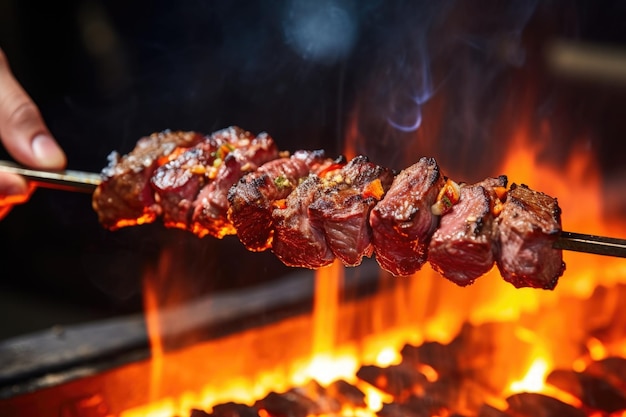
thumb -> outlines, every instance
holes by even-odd
[[[12,74],[5,54],[0,49],[0,139],[9,153],[18,161],[31,167],[45,169],[63,169],[66,164],[66,156],[48,130],[37,107]]]

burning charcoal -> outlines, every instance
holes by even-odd
[[[349,405],[358,408],[366,408],[365,394],[357,387],[344,380],[338,380],[331,383],[327,389],[327,394],[341,402],[340,403]]]
[[[614,306],[616,305],[613,300],[616,295],[614,290],[604,285],[599,285],[594,290],[591,296],[587,299],[583,305],[583,309],[588,313],[582,316],[584,319],[583,325],[586,333],[591,334],[609,326],[613,315]]]
[[[330,395],[328,391],[317,382],[313,380],[303,386],[295,388],[290,391],[297,395],[303,396],[315,402],[317,406],[318,414],[329,414],[339,412],[341,409],[341,403],[337,398]]]
[[[507,412],[516,417],[586,417],[586,413],[581,410],[576,408],[557,399],[538,393],[519,393],[511,396],[506,399],[509,406]]]
[[[595,410],[599,410],[611,413],[617,411],[626,409],[626,396],[614,386],[604,379],[591,375],[568,370],[555,370],[548,375],[547,382],[579,398],[586,406]]]
[[[599,314],[601,318],[605,319],[601,322],[595,323],[597,326],[593,331],[589,332],[589,335],[599,340],[605,345],[620,344],[622,340],[626,337],[626,310],[622,301],[626,296],[626,284],[618,284],[611,287],[607,290],[606,302],[596,311],[591,309],[591,315]]]
[[[436,381],[426,386],[422,397],[428,398],[433,404],[440,404],[444,405],[450,410],[476,413],[492,393],[484,386],[466,376],[459,375],[457,376],[447,376]]]
[[[457,378],[448,378],[440,379],[427,386],[426,387],[423,395],[428,398],[431,402],[435,402],[439,404],[444,404],[452,408],[457,404],[461,391],[462,382],[461,381],[462,377]]]
[[[255,408],[265,410],[270,417],[305,417],[312,414],[319,414],[320,410],[317,404],[312,400],[304,396],[293,391],[280,394],[272,392],[262,399],[255,403]]]
[[[380,411],[377,412],[377,416],[382,417],[428,417],[431,415],[428,410],[412,410],[405,406],[401,404],[395,403],[385,404]]]
[[[410,345],[406,345],[402,348],[401,353],[404,362],[413,366],[424,364],[428,365],[437,371],[440,375],[445,374],[455,374],[459,372],[459,367],[457,357],[457,353],[453,346],[448,345],[444,345],[438,342],[426,342],[417,347]]]
[[[511,415],[487,404],[484,404],[480,409],[477,415],[477,417],[510,417]]]
[[[450,413],[444,405],[427,397],[419,397],[412,395],[402,402],[395,402],[391,404],[385,404],[378,414],[381,417],[410,416],[417,416],[415,417],[438,415],[447,415]]]
[[[193,412],[199,410],[193,410],[191,417],[205,417],[203,416],[212,417],[260,417],[256,409],[247,405],[238,403],[230,402],[225,403],[214,406],[211,414],[202,414],[194,415]]]
[[[591,363],[586,369],[586,373],[600,377],[602,377],[617,387],[621,388],[622,391],[626,393],[626,359],[619,357],[608,357],[599,361]]]
[[[196,409],[192,409],[190,415],[190,417],[209,417],[212,416],[208,413],[202,410]]]
[[[401,403],[410,410],[415,411],[425,410],[429,416],[434,415],[445,415],[449,414],[450,409],[449,405],[443,402],[436,398],[433,398],[427,395],[419,396],[411,395],[410,397]]]
[[[405,365],[395,365],[384,368],[371,365],[367,365],[361,367],[357,373],[357,377],[383,391],[392,395],[397,396],[413,391],[416,387],[422,387],[428,382],[424,375],[420,373],[413,368]]]

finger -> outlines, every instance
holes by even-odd
[[[13,205],[21,204],[27,201],[35,189],[35,185],[26,181],[22,176],[16,174],[2,173],[0,176],[0,219],[4,216]]]
[[[31,194],[34,187],[29,184],[23,177],[15,174],[4,174],[0,174],[0,206],[19,204],[25,202]]]
[[[61,169],[65,167],[66,161],[65,155],[48,130],[37,107],[15,78],[12,73],[5,55],[0,49],[0,138],[8,152],[18,161],[29,166],[44,169]]]
[[[0,220],[6,216],[15,204],[20,204],[27,201],[34,189],[34,186],[30,185],[23,177],[13,174],[0,174]]]

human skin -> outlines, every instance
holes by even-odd
[[[17,162],[33,168],[50,170],[63,169],[66,165],[66,158],[65,154],[48,129],[37,106],[15,77],[4,52],[0,48],[0,143]],[[0,173],[0,219],[4,218],[15,204],[26,203],[35,188],[19,175]]]

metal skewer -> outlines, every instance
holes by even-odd
[[[0,160],[0,172],[7,172],[21,175],[38,186],[48,188],[92,193],[101,181],[101,175],[94,173],[68,170],[60,171],[44,171],[25,168],[13,162]],[[608,256],[626,258],[626,239],[621,239],[569,232],[563,231],[553,246],[558,249]]]
[[[621,239],[585,234],[576,233],[563,231],[553,246],[559,249],[609,256],[626,258],[626,239]]]
[[[70,170],[54,171],[45,171],[26,168],[19,165],[13,162],[0,160],[0,172],[18,174],[23,176],[37,186],[47,188],[92,193],[101,181],[101,175],[94,173],[90,173]]]

